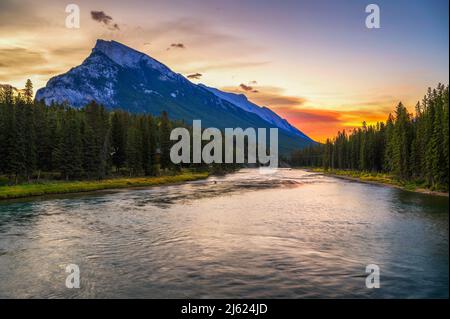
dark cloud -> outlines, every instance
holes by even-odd
[[[250,81],[248,85],[244,84],[240,84],[239,88],[247,92],[258,93],[259,93],[259,90],[255,89],[252,85],[254,85],[258,83],[255,81]]]
[[[249,92],[249,91],[253,91],[255,89],[252,86],[244,84],[240,84],[239,87],[243,90]]]
[[[249,84],[250,85],[256,85],[259,83],[257,81],[253,80],[254,81],[250,81]]]
[[[182,43],[172,43],[169,48],[166,49],[169,50],[173,48],[174,49],[184,49],[186,48],[184,44]]]
[[[105,24],[109,24],[113,21],[112,17],[106,14],[102,11],[91,11],[91,16],[94,21],[100,22]]]
[[[103,24],[109,28],[111,30],[120,30],[120,29],[117,23],[114,23],[113,18],[105,13],[104,11],[91,11],[91,18],[95,21]]]
[[[202,77],[202,74],[200,73],[194,73],[186,76],[188,77],[186,78],[193,79],[198,79]]]

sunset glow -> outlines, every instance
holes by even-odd
[[[189,77],[191,81],[247,95],[250,100],[275,111],[314,139],[321,141],[336,134],[338,130],[357,128],[364,120],[369,123],[385,120],[400,100],[411,110],[429,86],[433,87],[439,82],[447,83],[449,74],[448,53],[448,1],[378,1],[382,12],[382,28],[377,30],[369,30],[364,26],[366,1],[327,2],[321,1],[283,1],[270,3],[259,1],[159,1],[77,1],[81,11],[81,26],[78,30],[65,28],[65,2],[45,0],[39,2],[2,0],[0,4],[0,82],[22,88],[28,77],[33,81],[36,89],[44,86],[51,77],[66,72],[87,58],[97,38],[117,40],[154,57],[175,71]],[[92,16],[91,11],[101,12],[110,20]]]

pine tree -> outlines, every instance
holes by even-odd
[[[25,175],[28,181],[30,181],[34,171],[36,167],[36,138],[35,129],[34,108],[33,104],[28,104],[23,105],[24,129],[21,133],[23,137],[24,141],[24,161]]]
[[[131,176],[139,175],[142,170],[142,142],[141,135],[136,127],[133,125],[128,129],[127,138],[127,166]]]
[[[443,167],[442,186],[448,185],[447,186],[448,189],[449,179],[449,85],[445,86],[441,84],[441,95],[443,108],[442,123],[442,132],[443,140],[442,144],[443,158],[444,163]]]
[[[35,142],[35,152],[36,166],[38,173],[37,178],[39,181],[42,171],[51,171],[53,168],[52,162],[53,162],[52,158],[53,150],[54,146],[52,142],[52,136],[54,136],[52,128],[54,124],[48,117],[48,113],[53,115],[53,111],[48,111],[46,106],[42,103],[36,103],[33,108],[34,112]]]
[[[144,116],[139,119],[139,128],[141,133],[142,153],[142,164],[145,175],[151,175],[152,167],[152,160],[150,132],[149,121],[147,116]]]
[[[171,166],[170,153],[171,142],[170,139],[171,128],[167,112],[164,111],[162,114],[160,128],[160,134],[161,156],[161,168],[163,169],[167,169]]]
[[[2,145],[3,161],[3,167],[4,173],[8,175],[10,181],[17,183],[18,179],[18,175],[21,166],[19,161],[20,159],[19,152],[19,148],[17,143],[18,137],[18,132],[16,118],[16,109],[15,104],[12,103],[12,99],[8,99],[8,95],[5,95],[5,99],[4,110],[3,114],[4,118],[3,123],[3,141]]]
[[[76,112],[71,110],[68,110],[61,124],[60,138],[58,147],[57,148],[57,159],[59,171],[64,179],[68,180],[72,178],[76,178],[82,176],[82,143],[80,127]]]
[[[85,156],[84,161],[84,169],[88,177],[91,178],[101,179],[107,174],[107,166],[111,152],[110,151],[110,144],[109,137],[110,133],[109,122],[109,116],[103,107],[94,102],[92,102],[83,109],[85,121],[83,129],[83,140]]]
[[[386,132],[385,137],[386,135],[385,141],[386,149],[384,153],[384,171],[388,172],[392,171],[394,166],[393,162],[394,144],[394,119],[392,115],[393,114],[389,114],[386,124]]]
[[[126,161],[126,146],[127,138],[126,133],[127,119],[126,114],[120,111],[115,111],[112,117],[111,131],[112,155],[112,162],[116,169],[119,173],[120,168],[124,166]]]
[[[449,178],[449,144],[448,115],[449,111],[448,100],[449,87],[439,84],[437,88],[432,91],[431,87],[421,102],[417,104],[414,118],[402,103],[397,106],[394,117],[391,113],[386,122],[368,126],[365,122],[362,128],[355,130],[348,136],[344,133],[338,132],[336,138],[327,140],[326,144],[306,148],[293,153],[291,160],[295,165],[306,165],[313,166],[318,163],[313,160],[315,152],[322,154],[322,166],[326,169],[333,168],[364,170],[389,173],[401,180],[426,181],[431,188],[448,190]]]
[[[24,94],[25,100],[27,104],[31,104],[33,101],[33,85],[30,79],[29,78],[26,82],[25,88],[25,92]]]
[[[365,121],[364,120],[362,127],[362,131],[360,131],[361,137],[361,141],[359,153],[360,153],[359,158],[359,170],[363,171],[367,170],[367,139],[366,135],[367,131],[367,126]]]
[[[158,144],[157,137],[157,126],[152,116],[148,116],[147,121],[148,121],[149,133],[150,160],[151,166],[150,175],[158,175],[159,173],[159,164],[157,161],[157,142]]]

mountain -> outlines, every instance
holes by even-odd
[[[19,96],[17,95],[21,94],[23,95],[25,91],[23,89],[19,89],[11,85],[7,84],[1,84],[0,82],[0,92],[7,88],[11,88],[13,93],[13,96]]]
[[[243,94],[238,94],[227,92],[222,91],[212,87],[208,87],[202,84],[198,85],[208,90],[220,98],[225,100],[235,105],[248,112],[254,113],[256,114],[266,121],[272,124],[280,129],[284,130],[305,139],[312,140],[302,132],[295,127],[291,125],[288,121],[282,118],[277,114],[270,109],[266,107],[262,107],[255,104],[248,100],[248,98]]]
[[[286,154],[315,142],[267,108],[262,108],[248,101],[246,97],[224,92],[201,85],[196,85],[181,75],[171,71],[168,67],[147,55],[115,41],[98,40],[91,53],[82,64],[61,75],[51,78],[45,87],[36,91],[36,100],[42,100],[48,105],[52,103],[68,103],[71,107],[79,108],[84,106],[93,100],[110,109],[120,108],[133,113],[149,113],[155,115],[160,115],[162,111],[167,111],[170,117],[174,119],[181,119],[188,123],[195,119],[202,119],[202,127],[216,127],[222,129],[228,127],[258,127],[262,128],[279,127],[279,143],[280,153]]]

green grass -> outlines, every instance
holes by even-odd
[[[335,175],[355,178],[359,179],[363,181],[367,181],[383,183],[392,184],[392,185],[401,186],[401,182],[396,179],[391,175],[383,173],[371,172],[358,171],[350,170],[327,170],[320,168],[314,168],[313,171],[318,172]]]
[[[326,170],[322,168],[315,168],[311,171],[327,174],[338,176],[354,178],[364,182],[370,182],[390,185],[398,187],[410,191],[415,191],[426,190],[440,192],[447,192],[445,189],[433,188],[428,187],[423,181],[400,180],[389,174],[384,173],[370,172],[359,171],[349,170]]]
[[[117,178],[94,181],[72,181],[68,182],[62,181],[56,181],[36,183],[21,184],[12,186],[0,186],[0,200],[20,198],[53,194],[63,194],[85,192],[110,189],[116,189],[136,187],[144,187],[153,186],[198,180],[207,178],[210,173],[204,172],[184,172],[177,175],[170,176],[150,177],[122,178]]]

